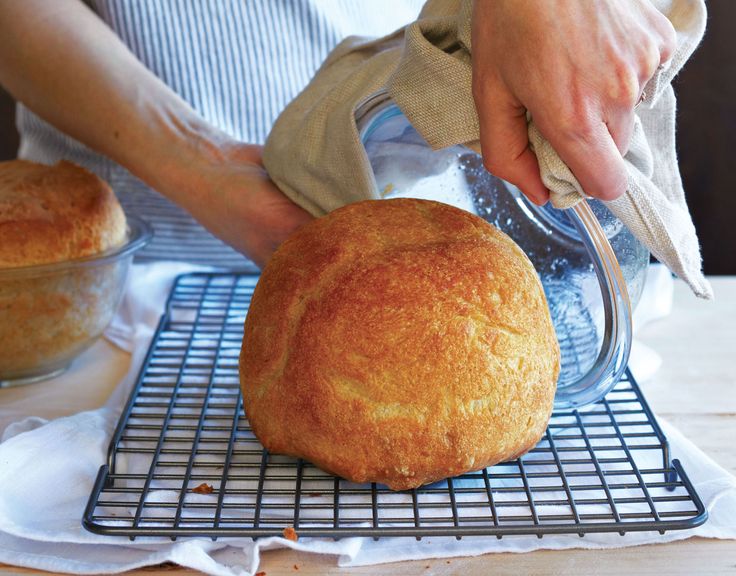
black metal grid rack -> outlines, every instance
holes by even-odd
[[[667,441],[630,373],[603,400],[587,410],[555,411],[540,444],[520,459],[400,494],[378,484],[357,485],[332,476],[301,460],[267,453],[254,436],[242,411],[237,364],[244,319],[257,276],[245,274],[191,274],[178,278],[136,384],[110,444],[108,463],[101,467],[82,520],[88,530],[107,535],[154,536],[260,537],[280,534],[291,526],[302,536],[342,537],[353,536],[462,536],[567,533],[657,531],[691,528],[705,522],[707,513],[678,461],[670,459]]]

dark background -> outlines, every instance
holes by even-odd
[[[705,270],[707,274],[736,274],[736,9],[736,0],[713,0],[708,2],[709,16],[708,28],[703,43],[674,83],[678,96],[678,148],[681,169],[688,201],[702,245]],[[0,160],[15,158],[19,139],[14,126],[14,102],[0,87]]]

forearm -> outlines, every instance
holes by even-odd
[[[190,169],[204,158],[216,158],[228,137],[206,123],[193,109],[136,59],[127,48],[103,22],[78,0],[0,0],[0,82],[12,95],[54,126],[119,163],[160,191],[186,207],[195,174]]]

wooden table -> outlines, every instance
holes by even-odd
[[[681,282],[676,282],[674,311],[671,316],[646,326],[637,337],[660,353],[664,361],[654,378],[642,386],[647,399],[657,414],[673,423],[689,438],[730,472],[736,474],[736,451],[733,446],[736,435],[736,277],[711,278],[717,299],[713,302],[698,301]],[[493,574],[497,575],[550,574],[580,575],[691,574],[736,574],[736,541],[719,541],[694,538],[685,541],[621,549],[596,550],[541,551],[524,554],[491,554],[473,558],[406,562],[360,568],[341,569],[336,566],[334,557],[313,555],[286,550],[271,551],[264,555],[260,569],[270,576],[285,574],[403,574]],[[31,402],[36,405],[35,414],[51,418],[99,406],[111,391],[112,382],[91,387],[77,385],[71,372],[60,387],[58,381],[53,387],[41,384],[21,389],[0,390],[0,406],[4,414],[23,413]],[[100,342],[88,354],[87,361],[114,363],[114,370],[121,375],[126,371],[128,356],[105,342]],[[195,574],[191,570],[165,565],[135,572],[149,574]],[[0,572],[23,574],[36,572],[0,565]]]

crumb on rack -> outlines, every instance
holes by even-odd
[[[193,493],[202,494],[209,494],[213,493],[214,489],[212,485],[206,483],[202,483],[194,488],[192,490]]]
[[[299,568],[297,564],[294,564],[293,567],[294,570],[299,570]]]
[[[286,527],[283,531],[283,534],[284,538],[288,539],[288,540],[296,542],[298,539],[298,535],[294,529],[295,528],[288,526],[290,527]]]
[[[395,186],[391,183],[388,183],[384,188],[381,195],[385,196],[391,193],[395,190]]]

